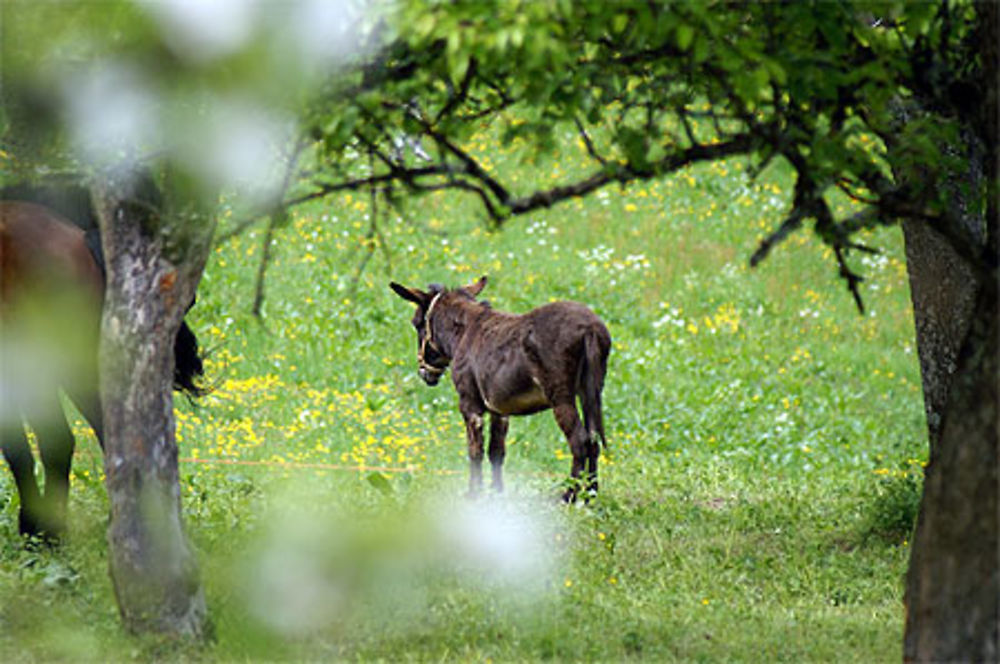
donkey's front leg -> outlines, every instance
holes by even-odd
[[[465,422],[470,465],[469,486],[468,496],[473,497],[478,495],[482,488],[482,464],[484,452],[483,435],[483,417],[484,409],[480,405],[468,400],[460,400],[459,406]]]
[[[502,469],[505,456],[505,440],[508,429],[508,418],[492,412],[490,418],[491,422],[489,446],[488,452],[492,473],[492,488],[499,492],[503,491]]]

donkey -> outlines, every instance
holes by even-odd
[[[490,413],[489,457],[492,473],[492,488],[503,491],[502,469],[509,415],[527,415],[551,408],[572,452],[571,482],[561,498],[568,503],[576,500],[585,466],[588,494],[596,493],[600,444],[605,444],[601,397],[611,343],[610,333],[598,316],[582,304],[564,301],[547,304],[522,315],[496,311],[476,298],[486,285],[486,277],[464,288],[448,289],[434,283],[425,291],[390,282],[390,287],[400,297],[418,305],[411,322],[417,334],[419,376],[430,386],[436,385],[449,366],[459,398],[459,408],[465,421],[470,464],[469,495],[476,496],[482,488],[483,433],[484,413]],[[582,402],[583,423],[577,411],[576,397]]]

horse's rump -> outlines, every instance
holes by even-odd
[[[71,460],[74,448],[73,434],[66,422],[59,393],[69,397],[92,426],[103,447],[103,422],[98,383],[98,357],[105,280],[94,213],[87,192],[69,191],[62,198],[52,199],[58,188],[17,187],[0,189],[0,196],[21,195],[29,200],[0,199],[0,389],[0,448],[13,473],[20,500],[18,528],[21,533],[56,540],[65,529]],[[183,321],[174,342],[174,386],[195,397],[204,391],[196,382],[203,370],[195,336]],[[39,487],[35,471],[35,456],[25,434],[25,423],[33,429],[44,471],[44,487]],[[55,199],[58,211],[48,205]]]
[[[35,203],[18,201],[0,201],[0,296],[4,302],[10,303],[21,293],[49,286],[79,291],[100,301],[103,294],[103,277],[86,244],[84,231],[51,209]]]

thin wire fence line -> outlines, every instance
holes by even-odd
[[[435,475],[450,476],[466,474],[466,470],[407,467],[331,464],[316,462],[278,462],[262,460],[247,460],[218,458],[187,457],[178,459],[179,463],[256,466],[275,468],[283,468],[350,472],[374,472],[419,474],[424,473]],[[546,471],[527,471],[525,474],[541,477],[560,477],[558,473]]]
[[[184,463],[214,465],[232,465],[257,466],[279,468],[304,469],[338,471],[361,472],[410,473],[414,474],[421,472],[443,475],[453,475],[462,472],[451,469],[431,469],[410,467],[405,467],[333,464],[318,462],[310,462],[251,460],[204,457],[184,457],[178,459],[178,463]]]
[[[246,466],[273,468],[280,468],[292,470],[317,470],[337,472],[380,472],[392,474],[410,473],[415,475],[423,473],[441,476],[451,476],[464,474],[466,470],[448,469],[418,468],[411,466],[404,467],[369,465],[334,464],[318,462],[306,462],[233,459],[213,457],[178,457],[178,463],[190,464]],[[559,473],[544,471],[528,471],[524,474],[535,476],[552,478],[560,477]],[[83,449],[76,452],[77,456],[88,457],[92,460],[97,461],[96,456],[92,454],[90,450]]]

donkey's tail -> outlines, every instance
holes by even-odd
[[[603,419],[601,397],[607,365],[607,360],[610,348],[610,337],[605,329],[587,331],[584,340],[584,360],[582,368],[581,384],[582,408],[585,427],[591,440],[595,440],[598,435],[603,446],[608,446],[603,424]]]

